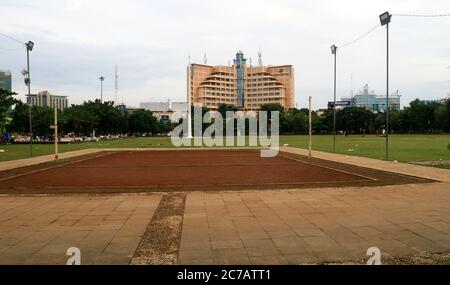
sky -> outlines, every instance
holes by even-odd
[[[114,100],[114,65],[119,65],[119,96],[127,105],[138,106],[140,102],[159,101],[186,101],[186,68],[189,56],[192,63],[203,63],[204,52],[210,65],[227,65],[239,49],[256,65],[258,49],[262,51],[264,65],[294,65],[296,74],[296,104],[299,109],[307,106],[308,96],[312,96],[313,108],[324,108],[333,96],[333,59],[330,49],[331,44],[340,46],[357,38],[379,23],[378,15],[388,10],[391,14],[450,14],[450,0],[375,0],[326,1],[322,0],[280,0],[274,1],[252,0],[229,1],[203,0],[127,1],[105,0],[0,0],[0,32],[24,42],[31,40],[36,43],[31,55],[32,94],[46,89],[53,94],[69,96],[69,103],[76,104],[101,97],[99,76],[104,76],[104,100]],[[390,90],[402,93],[402,106],[415,99],[443,99],[450,91],[450,17],[424,18],[394,16],[390,25]],[[386,93],[386,28],[380,27],[366,37],[354,44],[338,50],[337,98],[348,96],[352,89],[356,92],[366,84],[378,94]],[[13,88],[22,100],[27,92],[20,71],[26,67],[26,53],[20,44],[0,35],[0,69],[12,70],[13,76]]]

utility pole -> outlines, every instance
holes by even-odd
[[[33,41],[29,41],[29,42],[25,44],[27,53],[27,68],[26,72],[23,72],[26,77],[25,80],[25,84],[26,84],[28,88],[29,108],[29,122],[30,142],[30,157],[34,156],[33,155],[33,139],[32,118],[32,108],[31,87],[30,66],[29,54],[31,50],[32,52],[34,45]]]
[[[338,49],[336,45],[332,45],[331,48],[332,53],[334,56],[334,94],[333,113],[333,151],[335,154],[336,150],[336,93],[337,69],[337,49]]]
[[[382,26],[386,25],[386,34],[387,38],[386,45],[386,131],[386,145],[385,156],[386,162],[389,158],[389,24],[391,20],[392,15],[388,12],[385,12],[379,16],[380,20]]]

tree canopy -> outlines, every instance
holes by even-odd
[[[17,94],[3,89],[0,89],[0,133],[3,133],[7,124],[11,121],[9,114],[11,110],[11,107],[17,103],[18,102],[13,96]]]
[[[153,116],[152,112],[144,110],[136,110],[130,113],[121,111],[114,106],[113,102],[107,101],[94,100],[85,102],[79,105],[73,105],[58,112],[59,128],[63,134],[73,133],[78,136],[91,136],[95,131],[95,135],[124,134],[148,134],[169,133],[175,125],[165,120],[159,120]],[[390,131],[397,133],[425,133],[450,132],[450,99],[443,102],[431,102],[415,100],[402,110],[390,110]],[[336,131],[341,131],[351,134],[368,134],[379,133],[385,126],[385,116],[383,112],[376,113],[363,108],[348,107],[337,111]],[[28,105],[14,98],[15,94],[4,90],[0,90],[0,134],[5,131],[21,134],[29,133],[29,112]],[[308,130],[309,110],[293,108],[285,111],[280,104],[265,104],[260,109],[264,111],[280,111],[280,134],[307,134]],[[32,111],[32,124],[34,136],[52,135],[53,131],[49,128],[53,123],[54,112],[51,108],[33,106]],[[313,132],[317,134],[324,134],[331,133],[333,129],[333,112],[330,108],[320,113],[312,112],[312,120]],[[234,105],[221,104],[217,110],[225,119],[227,111],[239,111]],[[208,111],[205,107],[200,109],[203,115]],[[202,123],[204,131],[210,124]]]

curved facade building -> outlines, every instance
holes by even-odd
[[[247,66],[247,61],[240,50],[236,55],[233,66],[214,66],[198,64],[190,64],[187,71],[188,89],[188,98],[191,97],[191,102],[197,106],[203,106],[211,110],[217,109],[220,104],[236,105],[239,109],[246,111],[258,111],[261,105],[275,103],[279,103],[286,109],[293,108],[295,105],[294,69],[292,65],[274,66]]]

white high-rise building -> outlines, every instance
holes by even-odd
[[[63,110],[68,107],[68,97],[66,96],[54,95],[51,94],[47,91],[43,91],[36,94],[27,95],[27,104],[34,106],[47,107],[55,108],[53,107],[56,106],[58,110]]]

